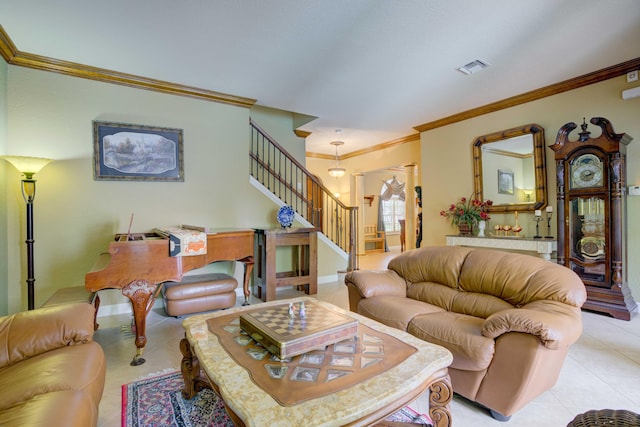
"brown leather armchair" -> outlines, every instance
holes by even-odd
[[[96,426],[98,419],[98,410],[105,383],[106,364],[103,349],[92,338],[94,330],[94,307],[86,303],[53,306],[14,314],[0,318],[0,426],[18,426],[77,427]]]
[[[455,392],[488,408],[496,419],[505,420],[522,407],[555,384],[569,348],[582,333],[581,307],[586,299],[585,287],[577,275],[567,268],[532,256],[490,250],[459,247],[426,247],[406,252],[391,260],[386,271],[353,271],[345,277],[351,310],[393,327],[404,330],[419,338],[444,347],[452,352],[454,359],[449,371]]]

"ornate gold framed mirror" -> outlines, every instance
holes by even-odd
[[[544,129],[536,124],[528,124],[476,138],[473,142],[474,186],[476,197],[481,200],[489,199],[495,203],[487,209],[491,212],[532,211],[543,208],[547,205],[546,166],[544,144]]]

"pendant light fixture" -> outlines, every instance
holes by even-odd
[[[335,166],[328,169],[329,175],[336,178],[340,178],[345,175],[346,169],[342,167],[340,167],[339,162],[338,151],[338,147],[344,145],[344,142],[339,140],[330,142],[330,144],[335,146]],[[342,131],[336,129],[336,134],[338,134]]]

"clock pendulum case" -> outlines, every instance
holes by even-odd
[[[558,224],[557,262],[571,269],[580,276],[586,288],[588,298],[582,309],[608,314],[615,318],[629,320],[637,313],[637,306],[631,295],[627,282],[626,177],[626,148],[632,139],[628,134],[615,134],[609,120],[601,117],[594,117],[589,121],[602,129],[601,135],[593,138],[587,130],[588,124],[583,120],[577,141],[569,141],[569,134],[578,126],[572,122],[560,127],[555,143],[549,147],[555,152],[556,167]]]

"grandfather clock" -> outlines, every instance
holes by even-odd
[[[627,282],[626,177],[626,148],[632,139],[628,134],[615,134],[609,120],[601,117],[594,117],[589,121],[602,129],[601,135],[593,138],[584,119],[576,141],[569,140],[569,135],[577,126],[573,121],[560,128],[555,143],[549,147],[555,152],[556,165],[558,225],[557,262],[571,269],[579,275],[586,287],[587,299],[583,309],[609,314],[618,319],[630,320],[637,312],[637,306],[631,295]]]

